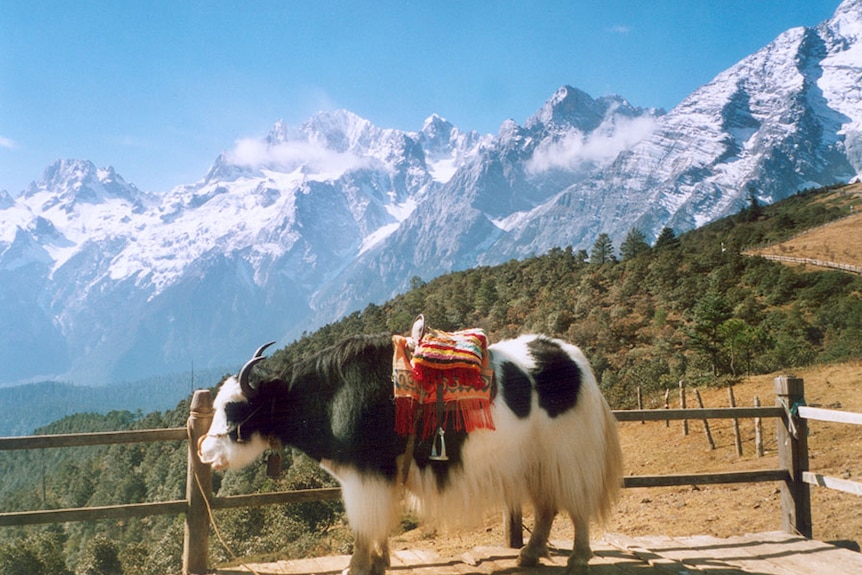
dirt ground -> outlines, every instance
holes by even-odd
[[[710,535],[722,537],[781,529],[778,483],[624,489],[614,515],[605,530],[632,536],[661,534],[670,535]],[[777,469],[776,419],[765,419],[763,423],[764,456],[755,456],[755,433],[753,420],[739,420],[743,445],[743,457],[736,454],[732,420],[708,421],[717,448],[710,449],[701,420],[688,421],[688,435],[683,435],[683,422],[629,422],[619,423],[627,476],[768,469]],[[809,425],[810,469],[816,473],[862,482],[862,426],[834,424],[812,421]],[[808,368],[792,374],[804,379],[806,400],[809,406],[862,412],[862,360],[838,365]],[[862,542],[862,497],[817,487],[811,487],[813,535],[817,540]],[[448,534],[426,532],[421,527],[407,531],[391,540],[393,548],[429,548],[442,555],[458,555],[477,545],[494,545],[503,542],[502,516],[487,518],[484,528],[469,532]],[[752,406],[756,395],[763,405],[775,405],[773,380],[779,373],[749,378],[733,388],[737,406]],[[706,407],[729,407],[728,389],[700,389]],[[568,519],[557,517],[551,539],[571,542],[573,533]],[[663,407],[664,397],[645,398],[645,408]],[[688,390],[687,406],[697,405],[693,390]],[[679,407],[677,391],[671,393],[671,408]],[[532,519],[525,509],[525,525],[529,528]],[[599,538],[602,532],[594,528],[593,538]]]

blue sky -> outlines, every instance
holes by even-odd
[[[158,192],[202,178],[217,155],[242,138],[263,136],[278,119],[297,126],[317,111],[346,108],[382,127],[419,131],[425,118],[435,112],[463,129],[493,134],[508,117],[522,124],[564,83],[597,97],[615,92],[635,105],[670,109],[698,87],[789,28],[815,25],[832,16],[839,0],[684,0],[410,1],[373,2],[317,0],[313,2],[274,1],[0,0],[0,187],[16,196],[56,158],[90,159],[99,167],[111,165],[127,180],[145,190]]]

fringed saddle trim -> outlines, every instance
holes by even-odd
[[[431,437],[439,427],[450,430],[471,432],[476,429],[495,429],[491,412],[492,372],[483,334],[481,359],[477,362],[469,361],[448,369],[435,369],[421,363],[417,366],[415,354],[411,359],[410,353],[411,341],[403,336],[393,336],[394,351],[393,366],[393,375],[395,406],[395,431],[403,436],[419,432],[424,440]],[[440,422],[435,408],[438,386],[442,382],[444,408]],[[416,346],[418,352],[421,344]]]

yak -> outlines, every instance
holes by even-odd
[[[480,517],[494,507],[514,510],[527,503],[534,508],[535,524],[527,544],[519,552],[518,565],[535,567],[548,552],[548,538],[556,514],[566,512],[574,524],[574,545],[567,562],[569,573],[585,571],[591,556],[589,529],[591,520],[606,520],[621,486],[622,458],[614,417],[600,391],[587,359],[577,347],[561,340],[538,335],[526,335],[487,346],[492,372],[491,428],[445,431],[446,457],[433,457],[433,438],[395,433],[392,362],[394,346],[391,334],[353,336],[287,368],[277,376],[252,384],[251,367],[263,359],[261,348],[237,375],[226,379],[215,396],[212,426],[198,444],[200,460],[218,470],[251,464],[275,442],[291,446],[313,458],[340,483],[348,522],[355,535],[354,551],[344,575],[383,575],[389,564],[388,536],[399,521],[402,500],[408,495],[423,516],[443,524],[459,524],[464,517]]]

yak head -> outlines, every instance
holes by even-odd
[[[210,429],[198,442],[198,453],[201,461],[217,470],[243,467],[255,461],[270,445],[269,426],[271,419],[271,403],[260,398],[260,388],[252,384],[250,380],[251,371],[255,365],[264,359],[263,354],[264,350],[276,342],[269,342],[258,349],[250,360],[243,366],[238,375],[229,377],[221,386],[214,401],[214,414]]]

